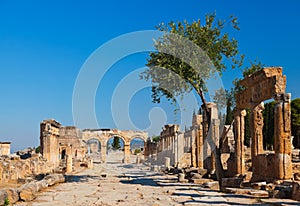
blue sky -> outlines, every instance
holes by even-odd
[[[73,90],[77,76],[86,59],[99,47],[106,42],[120,35],[136,31],[152,29],[161,22],[203,19],[206,13],[216,12],[219,18],[226,18],[232,14],[238,17],[241,29],[239,32],[230,32],[239,42],[240,51],[246,55],[246,62],[257,59],[261,61],[268,66],[282,66],[288,81],[287,91],[292,93],[293,98],[300,97],[298,70],[300,56],[298,39],[300,35],[300,17],[299,13],[300,1],[296,0],[283,1],[275,0],[227,0],[207,0],[139,1],[135,0],[119,1],[30,1],[0,0],[0,137],[0,141],[13,141],[12,150],[39,145],[39,123],[44,119],[53,118],[65,125],[73,125],[72,108],[72,98]],[[115,127],[110,110],[110,100],[114,88],[122,78],[132,70],[144,66],[147,54],[138,54],[126,58],[116,63],[107,74],[99,86],[96,97],[96,114],[99,121],[100,127]],[[151,108],[158,106],[166,111],[167,124],[174,122],[173,108],[166,102],[161,105],[152,105],[149,90],[145,89],[137,93],[133,98],[130,112],[133,122],[141,128],[147,128],[150,123],[148,115]],[[230,87],[233,78],[240,76],[240,70],[226,72],[223,77],[223,82],[226,88]]]

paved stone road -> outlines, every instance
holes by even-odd
[[[108,162],[107,164],[95,164],[94,169],[88,169],[74,175],[67,177],[67,182],[50,188],[40,193],[38,197],[33,201],[28,203],[22,202],[15,205],[22,206],[28,205],[33,206],[71,205],[73,206],[108,205],[131,205],[129,206],[142,205],[157,206],[161,205],[165,206],[170,205],[246,205],[251,204],[262,205],[266,200],[252,198],[246,196],[225,194],[210,190],[205,189],[193,184],[188,184],[178,183],[175,176],[167,176],[151,172],[147,166],[133,164],[123,165],[119,163],[112,163]],[[276,203],[276,205],[300,205],[296,202],[287,200],[267,200],[270,203]]]

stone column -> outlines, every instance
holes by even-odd
[[[278,96],[275,98],[276,102],[274,116],[274,132],[275,166],[275,178],[280,179],[291,179],[293,176],[292,172],[291,153],[291,127],[290,129],[291,121],[291,115],[290,104],[291,96],[292,95],[288,94],[283,96]]]
[[[72,146],[70,145],[69,144],[66,148],[66,173],[71,173],[73,170],[72,154]]]
[[[101,142],[101,161],[105,163],[106,161],[107,148],[106,144],[102,144]]]
[[[66,173],[71,173],[72,171],[72,163],[73,165],[72,160],[72,156],[70,155],[66,155]]]
[[[197,167],[200,168],[204,168],[203,157],[203,132],[202,130],[203,128],[201,124],[197,127],[197,137],[196,135],[197,141]]]
[[[175,131],[174,147],[174,148],[173,152],[174,150],[174,158],[175,156],[174,161],[175,165],[178,165],[179,161],[178,149],[179,145],[178,133],[179,132]]]
[[[234,129],[235,149],[235,164],[234,166],[235,174],[241,174],[245,173],[244,160],[244,127],[245,129],[244,117],[246,116],[246,112],[247,111],[243,110],[236,109],[234,112]]]
[[[130,151],[130,143],[124,143],[124,163],[130,163],[130,154],[131,156]]]
[[[211,168],[211,167],[214,161],[214,160],[211,159],[214,158],[212,153],[214,152],[215,148],[210,148],[215,146],[212,141],[212,125],[213,124],[210,124],[210,128],[207,127],[209,126],[208,122],[210,122],[212,123],[213,120],[214,119],[218,119],[218,111],[217,107],[215,103],[210,102],[206,104],[209,110],[210,116],[211,119],[209,121],[208,118],[205,112],[203,114],[203,138],[204,142],[203,147],[204,167],[206,169],[208,169],[208,171],[212,171],[214,168],[215,167]]]
[[[196,149],[197,147],[196,142],[196,138],[197,132],[196,128],[193,128],[191,132],[192,145],[191,146],[191,163],[193,167],[196,167],[197,162],[196,159]]]
[[[216,170],[216,158],[215,153],[216,155],[215,151],[216,153],[215,149],[219,148],[219,132],[220,120],[218,119],[212,119],[211,123],[212,135],[212,140],[213,144],[211,145],[215,145],[216,148],[212,148],[211,157],[212,157],[211,160],[211,170],[214,171]]]
[[[263,120],[263,115],[262,113],[264,109],[264,104],[263,102],[256,106],[252,109],[251,110],[251,120],[250,124],[251,140],[252,138],[251,145],[251,153],[252,163],[255,162],[255,157],[258,155],[263,153],[263,127],[264,123]]]

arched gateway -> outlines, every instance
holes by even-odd
[[[81,160],[85,158],[87,152],[93,150],[91,145],[95,144],[96,150],[100,152],[101,161],[106,162],[107,143],[109,139],[113,137],[117,137],[121,138],[124,142],[124,163],[129,163],[130,159],[130,142],[135,138],[141,139],[146,143],[148,136],[148,132],[127,130],[109,129],[86,129],[82,131],[74,126],[68,126],[64,127],[59,123],[52,119],[50,120],[44,120],[40,125],[40,141],[41,151],[44,157],[54,166],[58,166],[63,158],[71,165],[73,160]],[[144,144],[144,150],[147,151],[146,144]]]
[[[130,153],[131,155],[130,148],[130,144],[131,140],[137,138],[141,139],[146,143],[148,137],[148,133],[146,132],[135,131],[129,130],[123,130],[111,129],[113,130],[107,129],[99,129],[95,130],[88,129],[84,130],[83,129],[82,140],[86,142],[90,140],[91,139],[98,139],[101,144],[101,161],[106,162],[107,147],[107,143],[110,139],[114,137],[118,137],[122,139],[124,143],[124,163],[129,163],[130,159]]]

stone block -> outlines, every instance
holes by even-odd
[[[250,187],[251,185],[251,188],[256,189],[260,190],[258,189],[260,189],[268,183],[265,182],[254,182],[256,183],[251,183]]]
[[[271,183],[267,184],[263,186],[262,187],[263,190],[269,191],[273,191],[275,189],[275,185]]]
[[[193,183],[202,185],[208,182],[212,182],[214,180],[210,179],[202,178],[200,179],[195,179],[194,178]]]
[[[300,201],[300,181],[295,181],[294,183],[293,181],[292,190],[292,199],[298,201]]]
[[[197,179],[201,179],[203,177],[198,173],[191,173],[191,179],[193,180]]]
[[[198,172],[201,176],[203,176],[207,174],[207,169],[200,168],[199,167]]]
[[[180,173],[179,175],[178,173],[178,182],[185,183],[189,182],[187,181],[189,180],[185,179],[185,174],[184,173]]]
[[[48,184],[48,186],[51,186],[58,183],[62,183],[65,182],[65,177],[61,174],[51,174],[53,175],[49,175],[44,178],[44,179]]]
[[[223,178],[222,181],[222,187],[236,188],[240,188],[242,186],[243,178],[239,178],[239,177],[237,178]]]
[[[273,191],[270,191],[270,197],[273,198],[287,199],[291,199],[292,197],[292,187],[288,186],[277,185]]]
[[[207,182],[202,185],[206,188],[207,188],[215,190],[219,190],[219,182],[215,181],[210,181],[212,182]]]
[[[250,195],[254,197],[269,197],[269,193],[267,191],[251,189],[232,188],[228,188],[224,187],[223,189],[222,187],[222,191],[226,193],[235,194],[246,195]]]
[[[8,188],[10,189],[6,189],[7,195],[8,201],[9,199],[10,204],[16,203],[19,199],[19,194],[17,190],[18,189]]]
[[[294,180],[296,181],[300,181],[300,173],[295,173],[294,176]]]
[[[37,197],[38,189],[36,182],[32,182],[32,183],[27,184],[23,186],[20,190],[20,199],[26,202],[29,201],[31,201]]]
[[[4,205],[6,198],[8,198],[8,195],[6,190],[0,190],[0,205]]]
[[[43,180],[36,182],[38,192],[39,190],[40,192],[43,188],[44,189],[48,187],[48,182],[46,180]]]

